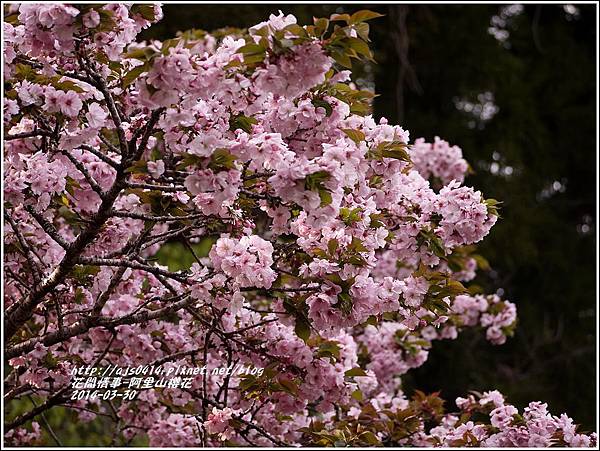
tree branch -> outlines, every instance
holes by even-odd
[[[24,132],[13,134],[4,135],[3,140],[6,141],[10,141],[18,139],[22,139],[34,137],[53,136],[51,132],[44,130],[35,129],[35,130],[28,132]]]
[[[187,277],[175,274],[175,273],[155,267],[124,259],[110,259],[91,257],[79,257],[76,261],[77,264],[100,266],[114,266],[142,270],[157,275],[167,277],[182,283],[188,283]]]
[[[102,200],[105,194],[103,190],[100,186],[91,175],[88,171],[83,164],[67,151],[63,151],[63,153],[71,162],[78,170],[84,177],[92,189],[99,195]]]

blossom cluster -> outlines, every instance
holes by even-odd
[[[457,398],[456,402],[461,414],[471,417],[476,411],[487,417],[485,423],[470,421],[460,421],[458,415],[454,414],[445,416],[441,421],[440,425],[430,430],[428,436],[422,436],[424,443],[441,444],[448,446],[461,446],[465,445],[491,447],[547,447],[555,445],[570,446],[580,448],[594,446],[597,442],[597,437],[595,433],[588,435],[578,433],[572,419],[564,414],[556,416],[549,413],[547,404],[539,402],[532,402],[520,413],[516,407],[505,402],[504,396],[497,391],[485,392],[478,400],[473,394],[465,398]]]
[[[550,413],[546,403],[532,402],[520,412],[516,407],[506,402],[504,395],[495,389],[481,394],[477,393],[457,398],[455,402],[457,409],[451,412],[446,411],[443,401],[436,394],[428,395],[418,391],[411,399],[393,399],[381,397],[372,400],[365,407],[351,409],[347,412],[348,418],[333,424],[346,423],[348,430],[360,431],[360,423],[369,420],[371,433],[354,434],[354,445],[368,445],[387,442],[390,437],[395,437],[395,442],[404,447],[478,447],[482,448],[573,447],[584,448],[597,446],[597,433],[581,434],[571,418],[564,414],[557,416]],[[305,433],[318,438],[317,443],[325,445],[334,443],[336,430],[329,425],[318,424],[304,429]]]
[[[162,17],[160,6],[152,4],[67,5],[9,4],[4,23],[5,324],[5,354],[10,365],[5,403],[14,407],[25,395],[38,397],[42,408],[21,414],[10,412],[5,439],[12,444],[32,444],[43,439],[36,417],[63,397],[74,367],[161,365],[167,369],[199,363],[212,367],[240,365],[265,368],[264,373],[239,375],[197,374],[182,388],[141,391],[138,397],[109,404],[99,399],[64,402],[86,423],[101,417],[120,418],[111,442],[125,445],[138,437],[154,446],[273,446],[326,444],[330,433],[334,444],[457,445],[467,428],[479,444],[552,443],[558,430],[567,445],[593,445],[596,437],[577,433],[568,417],[551,417],[541,409],[524,414],[525,425],[511,422],[512,408],[504,405],[489,418],[497,431],[447,417],[437,430],[426,430],[427,416],[402,389],[400,376],[426,362],[433,340],[454,338],[466,328],[481,329],[492,344],[502,344],[516,327],[516,305],[495,295],[472,295],[467,285],[484,266],[475,247],[497,222],[496,202],[463,182],[468,168],[460,150],[437,138],[432,145],[419,138],[411,145],[408,131],[369,114],[373,92],[357,89],[349,78],[353,60],[370,59],[367,21],[379,15],[369,11],[314,20],[312,25],[300,26],[294,17],[280,13],[251,28],[210,34],[193,29],[165,42],[135,42],[138,33]],[[367,414],[371,420],[414,417],[415,431],[365,433],[358,425]],[[183,258],[165,262],[164,253],[179,248]],[[543,421],[544,434],[534,429]]]
[[[454,180],[463,183],[466,175],[469,169],[468,163],[463,157],[462,149],[456,145],[452,146],[446,141],[436,136],[433,143],[427,143],[424,138],[417,138],[410,149],[411,160],[420,173],[426,178],[437,178],[442,184],[446,184]]]
[[[210,253],[210,257],[214,267],[233,279],[241,287],[247,287],[270,288],[276,277],[276,273],[271,267],[273,263],[273,245],[269,242],[256,235],[242,236],[238,241],[223,236],[217,240]]]

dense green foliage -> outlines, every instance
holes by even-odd
[[[494,268],[478,282],[488,290],[503,289],[505,297],[517,303],[520,321],[515,337],[504,346],[494,349],[475,333],[465,333],[456,341],[437,343],[428,362],[405,379],[408,385],[425,390],[440,390],[448,400],[468,390],[497,388],[521,405],[533,399],[547,399],[552,411],[567,411],[586,429],[593,429],[595,422],[595,295],[595,203],[595,27],[596,12],[592,5],[578,5],[576,15],[559,5],[529,5],[505,22],[509,37],[503,44],[488,32],[492,17],[499,14],[500,5],[459,6],[453,5],[364,5],[281,5],[282,12],[295,14],[301,24],[309,22],[311,17],[368,8],[386,15],[371,23],[376,66],[355,66],[356,83],[373,87],[380,96],[375,99],[375,117],[384,116],[410,130],[412,138],[424,136],[433,129],[450,142],[460,146],[475,172],[470,182],[490,196],[502,200],[502,219],[481,248]],[[164,5],[165,19],[147,31],[144,37],[163,39],[189,28],[213,30],[224,26],[245,27],[259,22],[277,9],[272,5]],[[478,117],[476,104],[487,103],[490,119]]]

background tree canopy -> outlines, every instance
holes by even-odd
[[[493,266],[478,282],[489,291],[500,290],[507,299],[517,302],[520,322],[515,337],[502,347],[493,347],[475,332],[462,334],[458,340],[437,343],[428,362],[405,377],[406,390],[440,391],[449,400],[468,391],[498,388],[520,407],[537,398],[547,401],[552,411],[569,413],[585,429],[594,430],[596,381],[595,292],[596,211],[595,186],[596,111],[595,104],[595,8],[591,5],[363,5],[281,5],[282,12],[294,14],[300,23],[311,23],[313,17],[370,8],[386,15],[371,23],[376,65],[355,67],[354,78],[357,84],[374,89],[379,94],[374,103],[374,117],[385,117],[409,130],[413,139],[423,136],[429,141],[428,130],[437,130],[441,137],[461,147],[474,172],[468,182],[492,197],[503,201],[502,217],[480,249]],[[163,39],[190,28],[212,30],[222,27],[249,27],[278,11],[271,5],[164,5],[165,18],[142,35],[146,39]]]

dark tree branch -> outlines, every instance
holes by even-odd
[[[102,200],[105,194],[103,190],[100,186],[91,175],[84,165],[68,152],[64,151],[63,153],[71,162],[78,170],[84,177],[92,189],[99,195]]]
[[[56,243],[60,245],[63,249],[68,250],[70,246],[70,244],[64,240],[54,226],[54,225],[44,218],[43,215],[35,211],[34,207],[27,205],[26,204],[25,208],[28,213],[36,220],[45,233],[53,239]]]
[[[52,132],[37,129],[30,132],[24,132],[13,134],[6,135],[3,137],[4,141],[10,141],[18,139],[22,139],[34,137],[52,136]]]

